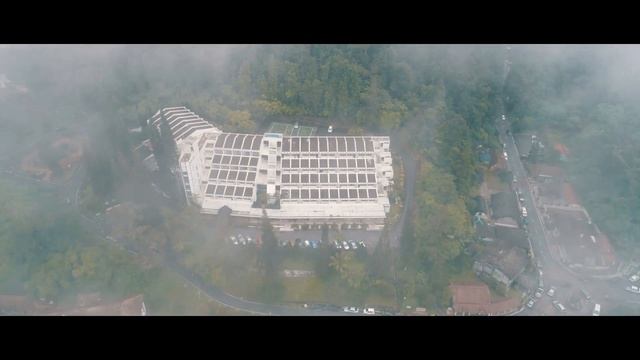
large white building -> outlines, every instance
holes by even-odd
[[[249,134],[225,133],[184,107],[172,107],[160,110],[148,121],[161,131],[163,121],[167,125],[176,144],[178,164],[181,173],[186,197],[190,203],[200,206],[202,213],[216,214],[225,206],[231,209],[231,216],[259,219],[263,216],[262,204],[266,204],[267,214],[276,226],[284,230],[306,225],[317,226],[329,224],[352,228],[380,229],[390,208],[388,193],[393,183],[393,170],[389,136],[330,136],[284,137],[281,133]]]

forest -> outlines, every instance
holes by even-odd
[[[503,80],[504,46],[406,45],[205,45],[70,46],[45,46],[2,49],[0,66],[15,80],[29,87],[30,95],[20,103],[11,100],[11,112],[23,114],[29,108],[30,117],[3,114],[3,133],[33,137],[44,136],[58,124],[85,130],[92,144],[85,157],[91,193],[99,204],[128,182],[135,181],[135,166],[131,151],[137,139],[128,133],[128,129],[138,127],[161,107],[184,105],[227,131],[260,131],[275,117],[310,119],[316,125],[339,124],[350,131],[393,135],[410,145],[410,150],[419,160],[420,167],[416,188],[416,207],[402,242],[402,252],[391,261],[383,260],[390,257],[381,247],[364,268],[348,259],[326,258],[324,267],[335,274],[346,272],[342,277],[348,286],[357,287],[386,280],[416,300],[416,304],[433,308],[446,306],[448,301],[447,285],[452,276],[471,270],[463,250],[471,239],[470,217],[475,211],[474,197],[482,177],[476,149],[479,145],[496,149],[500,147],[494,123],[500,109]],[[25,274],[29,281],[39,280],[36,293],[61,293],[69,287],[65,279],[43,279],[37,267]],[[57,248],[32,248],[49,255],[83,258],[83,254],[67,254],[70,244]],[[524,100],[513,91],[509,111],[530,114]],[[80,233],[70,234],[50,242],[90,238]],[[37,266],[55,267],[60,258],[52,258]],[[73,265],[64,265],[67,277],[74,272]],[[2,241],[10,245],[16,238],[4,235]],[[76,274],[92,274],[77,269]]]
[[[582,201],[594,220],[611,239],[618,253],[628,259],[639,256],[637,235],[640,231],[640,164],[638,156],[640,152],[640,130],[636,124],[640,113],[640,108],[637,100],[639,75],[637,50],[628,46],[576,46],[561,48],[557,46],[535,47],[515,47],[512,60],[513,64],[505,85],[505,106],[512,119],[514,130],[546,131],[562,140],[571,151],[568,163],[570,181],[574,183]]]

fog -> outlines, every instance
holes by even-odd
[[[143,292],[163,313],[183,312],[157,294],[169,267],[164,257],[176,256],[178,265],[203,281],[197,296],[209,285],[240,291],[251,299],[283,304],[291,289],[262,297],[267,288],[283,286],[267,282],[236,287],[229,284],[251,278],[227,275],[261,263],[262,250],[241,251],[225,245],[226,237],[244,225],[238,220],[222,231],[213,218],[197,215],[197,208],[187,206],[171,172],[170,147],[158,158],[159,172],[146,171],[135,149],[146,139],[158,141],[150,128],[135,130],[162,108],[183,105],[228,132],[263,132],[274,119],[312,119],[321,130],[331,124],[364,133],[392,135],[401,139],[420,160],[436,166],[447,176],[417,183],[425,194],[417,200],[417,211],[410,217],[399,261],[422,264],[411,275],[412,306],[445,312],[449,298],[444,289],[451,278],[432,274],[450,273],[471,246],[472,199],[485,187],[476,180],[481,172],[475,151],[479,145],[492,149],[492,167],[502,155],[501,144],[510,142],[507,128],[515,134],[537,134],[546,142],[545,165],[561,167],[584,207],[615,250],[616,261],[607,280],[577,281],[593,275],[573,276],[570,261],[557,258],[545,244],[545,230],[527,229],[533,242],[535,261],[545,261],[545,279],[560,288],[566,283],[566,295],[587,287],[608,311],[618,306],[622,314],[638,314],[621,269],[639,259],[640,207],[640,131],[638,126],[640,83],[640,45],[403,45],[378,46],[229,45],[83,45],[0,45],[0,200],[6,220],[0,229],[4,264],[0,268],[0,294],[45,298],[69,305],[78,293],[98,292],[115,302]],[[443,204],[456,220],[460,205],[469,224],[458,221],[450,233],[469,234],[454,254],[440,263],[427,251],[448,252],[410,230],[432,228],[420,223],[421,206],[432,206],[430,190],[420,187],[444,179],[451,175],[457,204]],[[117,204],[130,205],[133,220],[117,241],[104,241],[113,229],[105,209]],[[116,272],[103,278],[92,270],[119,266],[136,271],[136,280],[112,280],[127,276]],[[224,314],[228,306],[203,305],[203,313]],[[558,143],[570,149],[569,159],[560,159],[553,149]],[[362,288],[349,288],[351,299],[367,299]],[[414,245],[423,258],[406,260]],[[464,137],[459,144],[442,144],[455,136]],[[17,238],[32,240],[33,245],[16,245]],[[128,249],[137,253],[134,261],[124,259]],[[502,129],[499,115],[509,115]],[[64,151],[56,141],[70,141]],[[505,61],[509,61],[509,75],[504,77]],[[518,163],[505,161],[510,172]],[[464,123],[464,131],[446,128],[457,126]],[[363,257],[367,270],[375,265]],[[73,159],[73,146],[82,154]],[[176,229],[188,233],[191,238],[180,235]],[[540,195],[531,191],[531,202]],[[373,285],[366,295],[379,290]],[[366,280],[375,283],[373,274]]]

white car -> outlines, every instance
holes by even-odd
[[[344,250],[349,250],[350,248],[347,242],[346,241],[342,241],[342,246]]]
[[[635,274],[633,275],[629,278],[630,283],[631,282],[638,282],[636,281],[640,280],[640,276],[637,274]]]
[[[365,308],[363,311],[364,314],[371,315],[375,315],[375,309],[373,308]]]
[[[333,127],[331,124],[328,128],[328,133],[332,133],[333,131]]]
[[[502,116],[502,120],[506,120],[506,118],[504,114]]]
[[[640,294],[640,288],[638,286],[632,285],[633,286],[628,286],[624,289],[632,293],[639,294]]]
[[[535,299],[531,298],[527,303],[526,306],[530,309],[532,309],[535,304]]]
[[[308,240],[304,240],[304,247],[309,247],[310,245],[310,241]]]
[[[556,291],[555,287],[551,287],[548,291],[547,294],[548,296],[553,297],[555,294],[555,289]]]
[[[538,288],[535,293],[534,296],[537,298],[541,298],[544,292],[545,291],[541,288]]]
[[[355,307],[344,307],[344,312],[351,313],[357,313],[355,314],[359,313],[359,309]]]
[[[595,304],[593,312],[593,316],[600,316],[600,304]]]

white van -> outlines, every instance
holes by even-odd
[[[600,304],[595,304],[593,312],[593,316],[600,316]]]

